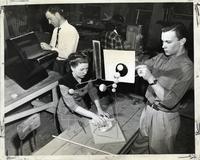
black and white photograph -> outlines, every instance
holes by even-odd
[[[200,159],[199,147],[200,141],[200,118],[198,106],[199,78],[200,63],[198,59],[200,37],[200,2],[187,0],[179,1],[105,1],[67,1],[57,2],[53,0],[49,2],[42,1],[38,3],[33,0],[27,1],[10,0],[2,2],[0,17],[0,58],[1,62],[0,97],[0,145],[2,149],[1,153],[3,158],[10,157],[17,158],[21,157],[41,159],[53,159],[59,156],[63,156],[67,159],[128,159],[147,158],[160,159],[166,156],[173,159]]]

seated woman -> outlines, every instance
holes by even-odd
[[[69,55],[68,59],[71,70],[71,72],[68,72],[59,82],[59,84],[61,95],[60,101],[58,107],[57,113],[61,131],[68,129],[68,130],[75,129],[76,129],[78,124],[80,124],[76,122],[81,121],[82,116],[91,118],[97,125],[103,125],[105,122],[105,116],[108,118],[109,114],[104,112],[101,107],[98,96],[97,95],[97,89],[93,86],[92,82],[87,82],[85,86],[77,90],[77,85],[83,82],[89,80],[85,77],[88,71],[88,57],[83,53],[73,53]],[[84,97],[87,96],[88,94],[89,96],[94,103],[97,109],[97,114],[94,113],[88,110],[88,105],[87,107],[84,101]]]

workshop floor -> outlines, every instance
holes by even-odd
[[[187,118],[182,117],[181,120],[181,127],[177,137],[176,147],[175,145],[177,155],[178,154],[187,153],[194,153],[194,124],[192,120]],[[40,112],[41,118],[41,125],[38,129],[36,138],[37,142],[37,147],[38,149],[43,146],[47,143],[52,139],[52,135],[58,135],[58,132],[55,126],[53,115],[49,113],[45,112]],[[18,147],[19,149],[19,140],[16,131],[16,126],[21,123],[24,119],[21,120],[7,125],[6,127],[5,134],[6,134],[5,139],[5,144],[8,156],[9,155],[18,155],[19,153],[17,149]],[[31,153],[31,148],[28,140],[25,140],[23,147],[23,154],[26,155],[30,155]],[[22,108],[25,109],[31,107],[30,105],[26,105]]]
[[[194,153],[194,122],[190,119],[181,117],[181,127],[178,134],[177,139],[176,146],[175,144],[176,152],[174,152],[178,154],[187,153]],[[58,135],[58,132],[55,126],[54,119],[53,115],[47,112],[42,112],[40,113],[41,121],[41,125],[37,130],[36,138],[37,142],[37,149],[39,149],[40,148],[53,139],[52,135]],[[11,123],[7,125],[6,124],[5,133],[5,146],[7,151],[7,155],[19,155],[18,149],[20,145],[18,136],[16,132],[16,126],[25,120],[23,119],[20,120],[15,122],[16,123]],[[23,154],[25,155],[29,155],[32,153],[30,145],[28,140],[25,140],[23,147]],[[84,39],[78,49],[82,49],[87,47],[85,46],[91,47],[91,44],[84,44],[88,42]],[[24,105],[21,110],[18,110],[15,112],[19,112],[22,110],[25,110],[32,107],[33,106],[28,105]],[[127,89],[122,88],[123,92],[125,93],[130,91],[129,87],[125,88]],[[138,94],[141,90],[141,87],[138,92]],[[143,95],[143,92],[139,94]],[[194,104],[191,104],[191,108],[192,106]],[[137,88],[134,89],[137,90]]]

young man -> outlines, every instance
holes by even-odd
[[[178,111],[180,108],[179,102],[186,92],[193,84],[193,65],[192,61],[188,57],[186,46],[187,37],[186,30],[183,24],[176,24],[171,26],[163,28],[161,35],[161,39],[163,43],[162,48],[164,49],[164,53],[159,54],[151,59],[146,61],[144,65],[140,65],[136,67],[137,73],[141,77],[149,83],[145,96],[147,100],[146,105],[141,115],[140,122],[140,128],[138,136],[136,140],[133,144],[132,149],[133,153],[142,153],[165,154],[174,153],[174,144],[176,136],[180,126],[180,117]]]
[[[102,48],[105,49],[116,49],[120,50],[124,49],[124,44],[122,43],[124,43],[122,38],[122,34],[124,19],[121,15],[116,14],[115,16],[114,14],[111,20],[111,26],[110,31],[107,31],[103,37],[101,41],[102,45]]]
[[[62,75],[64,75],[66,72],[66,68],[68,55],[76,51],[78,44],[79,39],[79,35],[76,29],[70,24],[69,24],[64,15],[64,10],[58,7],[51,7],[46,10],[46,14],[45,15],[48,20],[49,24],[51,24],[55,27],[53,31],[52,37],[50,43],[51,44],[48,44],[44,42],[41,43],[41,48],[45,50],[52,50],[57,51],[58,55],[58,56],[54,64],[53,70],[58,72]]]

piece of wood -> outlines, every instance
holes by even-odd
[[[93,150],[98,151],[96,152],[101,152],[109,155],[113,155],[113,154],[102,150],[96,149],[92,147],[87,146],[76,142],[71,141],[67,139],[66,139],[56,136],[53,135],[54,138],[57,138],[65,141],[79,146]]]
[[[6,124],[14,121],[19,119],[33,114],[47,109],[47,108],[54,107],[55,105],[55,103],[53,102],[49,102],[51,103],[45,104],[45,105],[38,108],[35,108],[31,109],[15,114],[8,116],[7,115],[4,119],[4,123]]]
[[[136,105],[130,105],[130,107],[126,107],[127,109],[122,111],[122,113],[123,115],[127,115],[127,118],[121,118],[126,116],[122,116],[121,115],[119,120],[121,128],[126,139],[126,143],[106,144],[103,147],[99,148],[108,151],[112,153],[126,153],[126,149],[129,149],[130,144],[129,142],[133,139],[131,139],[133,136],[137,131],[139,127],[139,121],[142,110],[144,106],[144,104],[140,104]],[[98,153],[93,153],[96,154]],[[130,113],[132,114],[129,114]]]
[[[41,122],[40,121],[40,116],[39,114],[35,114],[31,116],[24,121],[20,124],[17,127],[17,132],[20,139],[20,140],[24,140],[28,134],[29,134],[40,126]]]
[[[10,79],[5,79],[5,113],[7,113],[11,111],[25,103],[45,93],[54,88],[58,85],[58,81],[60,78],[59,74],[55,72],[50,71],[49,73],[49,77],[36,85],[27,90],[22,89],[21,87],[12,80]],[[14,99],[13,96],[11,95],[15,95]]]
[[[118,118],[119,126],[121,129],[127,142],[131,141],[131,139],[139,127],[139,121],[142,110],[145,105],[143,103],[135,105],[135,103],[133,103],[133,98],[129,96],[120,96],[121,97],[117,97],[116,110],[118,114]],[[92,132],[89,125],[88,120],[83,118],[85,120],[84,123],[86,133],[82,130],[80,126],[79,127],[75,132],[66,130],[59,135],[59,137],[65,138],[74,142],[75,142],[94,148],[98,149],[115,154],[118,154],[124,147],[126,151],[126,143],[124,142],[113,143],[99,144],[95,144],[93,139],[92,136]],[[43,147],[34,153],[33,155],[84,155],[88,154],[91,155],[104,154],[99,152],[68,143],[57,139],[54,139],[51,141]],[[107,109],[106,111],[110,113],[112,116],[112,105],[114,104],[109,104]],[[124,149],[123,152],[125,152]]]
[[[5,82],[6,86],[5,95],[5,113],[7,113],[19,107],[23,104],[32,100],[47,92],[51,90],[52,92],[52,96],[53,98],[51,102],[47,103],[43,103],[37,104],[37,107],[15,114],[12,114],[8,116],[5,116],[4,122],[6,124],[19,119],[30,115],[44,110],[47,110],[55,114],[56,107],[58,103],[58,98],[56,88],[58,84],[58,81],[61,77],[58,73],[51,71],[47,73],[49,73],[49,77],[27,90],[24,90],[12,80],[8,78]],[[15,94],[16,95],[15,97],[11,96],[11,95]]]
[[[119,127],[118,122],[113,122],[113,127],[111,128],[107,131],[103,132],[96,126],[90,121],[90,126],[94,141],[95,144],[103,144],[110,143],[125,142],[125,139],[123,134],[120,128]]]

